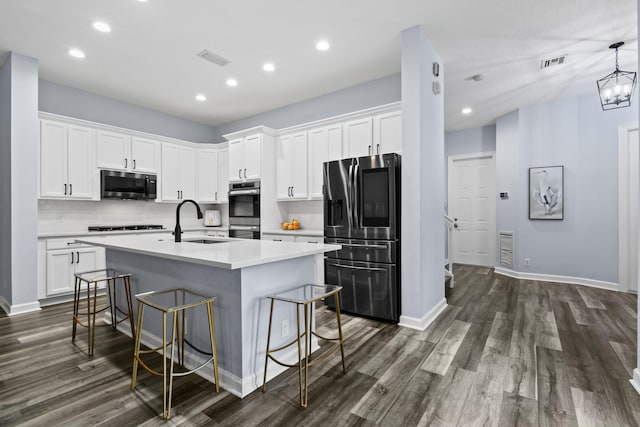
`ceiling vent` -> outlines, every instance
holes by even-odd
[[[546,69],[555,66],[559,65],[563,65],[566,62],[567,54],[565,54],[560,56],[544,59],[542,60],[540,65],[540,69]]]
[[[231,62],[227,59],[210,51],[206,49],[197,54],[197,57],[198,56],[206,60],[222,67],[230,63]]]

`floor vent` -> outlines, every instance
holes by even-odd
[[[224,66],[230,63],[231,62],[227,59],[210,51],[205,49],[196,55],[208,61],[220,66]]]
[[[541,60],[540,70],[541,69],[546,69],[557,65],[561,65],[565,63],[566,61],[567,55],[565,54],[560,56]]]
[[[500,239],[499,245],[500,247],[500,264],[513,268],[513,248],[514,232],[502,231],[499,233]]]

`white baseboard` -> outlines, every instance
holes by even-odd
[[[417,318],[403,315],[400,318],[399,326],[405,327],[418,330],[423,331],[442,313],[447,306],[446,298],[441,299],[434,307],[421,318]]]
[[[639,394],[640,394],[640,368],[636,368],[633,372],[633,377],[630,381],[632,385]]]
[[[619,291],[619,285],[616,283],[577,277],[552,275],[547,274],[527,273],[517,271],[501,267],[495,267],[495,273],[519,279],[528,280],[563,283],[580,285],[608,290]]]
[[[41,310],[40,304],[38,301],[27,303],[13,305],[9,304],[7,300],[4,297],[0,296],[0,307],[10,316],[31,312]]]

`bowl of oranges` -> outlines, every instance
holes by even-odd
[[[300,227],[299,221],[295,219],[294,219],[290,222],[284,222],[282,225],[282,230],[298,230]]]

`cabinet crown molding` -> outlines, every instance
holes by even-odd
[[[235,139],[242,138],[251,135],[260,133],[275,137],[278,137],[278,132],[275,130],[266,126],[257,126],[239,131],[223,135],[224,138],[229,141]]]
[[[67,116],[60,115],[43,111],[39,111],[38,115],[39,119],[51,120],[71,124],[89,127],[95,130],[99,130],[118,133],[133,137],[151,139],[160,142],[165,142],[195,148],[223,148],[219,143],[198,143],[156,134],[124,128]]]

